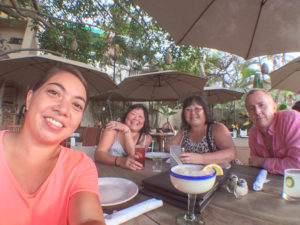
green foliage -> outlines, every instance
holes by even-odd
[[[261,76],[262,75],[258,74],[254,76],[253,87],[254,88],[264,88],[264,86],[263,82],[261,78]]]
[[[172,109],[169,105],[163,105],[165,104],[161,101],[159,101],[158,103],[157,101],[158,111],[158,112],[167,117],[167,121],[169,121],[169,117],[176,114],[181,107],[181,104],[179,104],[175,105]]]
[[[289,110],[288,104],[286,103],[280,103],[277,108],[278,112],[280,110]]]
[[[240,124],[240,128],[244,130],[244,129],[248,129],[252,127],[253,126],[253,122],[250,119],[248,112],[240,112],[239,114]]]

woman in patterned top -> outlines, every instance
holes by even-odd
[[[169,149],[170,145],[179,145],[185,149],[185,152],[180,153],[180,158],[183,163],[201,164],[216,163],[220,164],[223,163],[228,163],[236,159],[236,149],[229,131],[225,125],[221,123],[212,121],[207,104],[201,96],[197,95],[193,95],[186,98],[183,103],[182,118],[182,123],[181,128],[175,137],[168,140],[166,144],[167,152]]]

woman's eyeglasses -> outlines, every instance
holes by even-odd
[[[188,113],[192,113],[194,110],[195,113],[199,113],[204,109],[201,107],[197,107],[199,108],[185,108],[185,112]]]

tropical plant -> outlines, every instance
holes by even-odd
[[[248,112],[240,112],[239,115],[240,125],[241,123],[240,128],[244,130],[244,129],[248,129],[252,127],[253,126],[253,122],[250,119]]]
[[[289,108],[287,103],[280,103],[277,107],[278,112],[280,110],[288,110]]]
[[[160,102],[157,102],[158,110],[158,112],[165,116],[166,116],[167,120],[168,123],[169,121],[169,117],[176,114],[181,107],[181,104],[178,104],[176,105],[172,108],[171,109],[168,105],[164,105],[162,101],[158,101]]]

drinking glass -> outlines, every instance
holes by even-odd
[[[180,160],[179,158],[181,157],[179,157],[181,150],[181,146],[175,145],[171,145],[170,148],[170,167],[172,167],[178,164],[174,158],[175,157],[177,156],[177,158],[175,159]]]
[[[283,190],[282,197],[287,200],[291,200],[293,201],[298,200],[299,202],[300,198],[300,169],[299,169],[289,168],[291,169],[286,169],[284,172],[284,177]]]
[[[204,224],[204,222],[199,215],[195,215],[194,211],[196,199],[197,194],[205,193],[211,189],[215,183],[216,177],[216,172],[213,168],[209,168],[202,170],[203,165],[189,164],[182,164],[174,166],[170,169],[170,179],[172,184],[176,189],[180,191],[188,194],[188,207],[187,212],[183,215],[177,216],[177,224],[184,225],[195,225]]]
[[[139,162],[143,165],[144,168],[145,166],[145,154],[146,150],[144,145],[136,145],[135,150],[135,156],[136,154],[135,160]]]
[[[161,172],[162,170],[162,164],[163,158],[159,157],[153,157],[152,171],[155,172]]]

